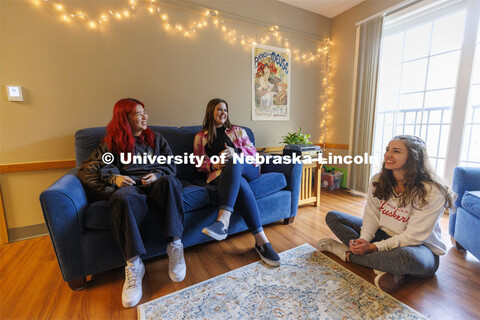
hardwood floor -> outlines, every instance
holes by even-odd
[[[95,275],[84,290],[72,292],[62,278],[49,237],[41,237],[0,246],[0,319],[137,319],[136,308],[124,309],[121,303],[121,294],[124,278],[124,272],[121,268]],[[440,268],[434,277],[427,279],[406,278],[405,285],[392,296],[433,319],[480,319],[480,262],[468,253],[458,251],[451,246],[448,234],[448,215],[442,218],[443,238],[448,247],[447,255],[441,257]],[[144,281],[144,293],[141,303],[154,299],[191,285],[259,260],[253,249],[253,237],[247,233],[231,236],[221,242],[212,242],[184,249],[187,266],[187,277],[182,283],[173,283],[168,276],[168,259],[164,256],[146,261],[146,275]],[[321,205],[317,208],[307,205],[300,208],[294,223],[289,225],[273,224],[266,227],[265,232],[276,249],[281,252],[305,243],[314,246],[319,238],[334,236],[324,223],[325,214],[330,210],[339,210],[361,216],[365,199],[345,191],[330,192],[322,190]],[[368,281],[373,282],[373,272],[366,268],[339,261],[336,257],[328,255],[334,260]]]

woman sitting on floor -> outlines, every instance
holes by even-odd
[[[447,248],[441,240],[441,231],[439,223],[446,207],[452,207],[452,200],[446,186],[440,182],[428,164],[428,157],[425,142],[418,137],[406,135],[393,137],[386,149],[382,171],[374,176],[370,182],[363,219],[336,211],[329,212],[326,217],[326,224],[343,243],[330,239],[321,239],[318,244],[320,250],[334,253],[340,259],[374,269],[375,275],[375,285],[384,291],[391,293],[396,291],[406,275],[422,278],[431,277],[439,267],[439,255],[445,254]]]
[[[245,130],[230,123],[228,116],[228,105],[226,101],[221,99],[213,99],[208,103],[203,123],[203,129],[197,133],[194,143],[194,155],[205,157],[198,171],[207,173],[207,182],[219,186],[219,211],[217,219],[213,224],[204,228],[203,233],[219,241],[227,237],[230,220],[235,204],[256,241],[255,249],[263,261],[269,265],[274,266],[280,266],[280,258],[268,240],[263,230],[259,216],[259,212],[255,198],[249,182],[259,177],[259,165],[235,163],[232,159],[235,153],[251,156],[257,153]],[[212,164],[210,157],[224,154],[228,161],[224,163]]]

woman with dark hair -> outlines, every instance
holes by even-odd
[[[146,253],[140,230],[150,206],[162,217],[169,261],[169,275],[172,280],[178,282],[184,279],[186,270],[181,239],[183,232],[183,202],[181,188],[181,184],[175,176],[176,168],[174,164],[161,165],[157,163],[140,164],[136,163],[123,164],[120,160],[121,154],[167,156],[173,154],[166,140],[158,133],[152,131],[147,125],[148,116],[143,103],[135,99],[120,99],[114,106],[113,117],[107,127],[107,133],[102,143],[82,165],[80,172],[93,172],[100,183],[109,188],[114,192],[101,194],[109,200],[111,229],[126,261],[125,274],[125,281],[122,293],[122,305],[127,308],[135,306],[140,300],[142,296],[142,281],[145,271],[144,265],[140,256]],[[108,159],[107,152],[113,155],[113,162],[106,164],[103,160]],[[88,184],[85,174],[80,174],[82,181]]]
[[[249,182],[259,177],[259,166],[245,163],[235,163],[232,159],[235,153],[247,156],[255,156],[256,150],[245,130],[240,127],[232,125],[228,117],[228,105],[226,101],[221,99],[212,99],[207,105],[205,116],[203,122],[203,129],[197,133],[194,143],[194,155],[205,157],[198,170],[207,174],[207,182],[219,186],[219,201],[220,205],[217,220],[211,225],[204,228],[201,232],[219,241],[224,240],[227,236],[231,216],[235,205],[256,240],[255,249],[263,261],[272,266],[280,266],[280,259],[265,235],[259,216],[259,212],[255,198],[250,186]],[[223,155],[228,161],[224,163],[212,164],[210,157]]]
[[[396,291],[406,275],[422,278],[431,277],[439,267],[439,255],[445,254],[447,248],[441,240],[441,231],[439,223],[445,209],[453,205],[447,186],[443,185],[430,167],[425,143],[418,137],[406,135],[398,135],[390,141],[386,149],[382,171],[372,177],[367,194],[367,202],[362,219],[337,211],[327,212],[326,223],[342,243],[329,239],[320,239],[318,246],[320,250],[335,253],[340,259],[374,269],[376,276],[374,282],[383,291],[391,293]]]

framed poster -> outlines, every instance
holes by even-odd
[[[252,120],[289,120],[290,108],[290,85],[291,63],[291,51],[286,49],[256,44],[252,46],[252,91]]]

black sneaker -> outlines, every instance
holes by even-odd
[[[263,261],[267,264],[271,266],[277,267],[280,266],[280,258],[278,254],[275,251],[270,243],[266,243],[261,246],[259,246],[255,245],[255,250],[259,255]]]

